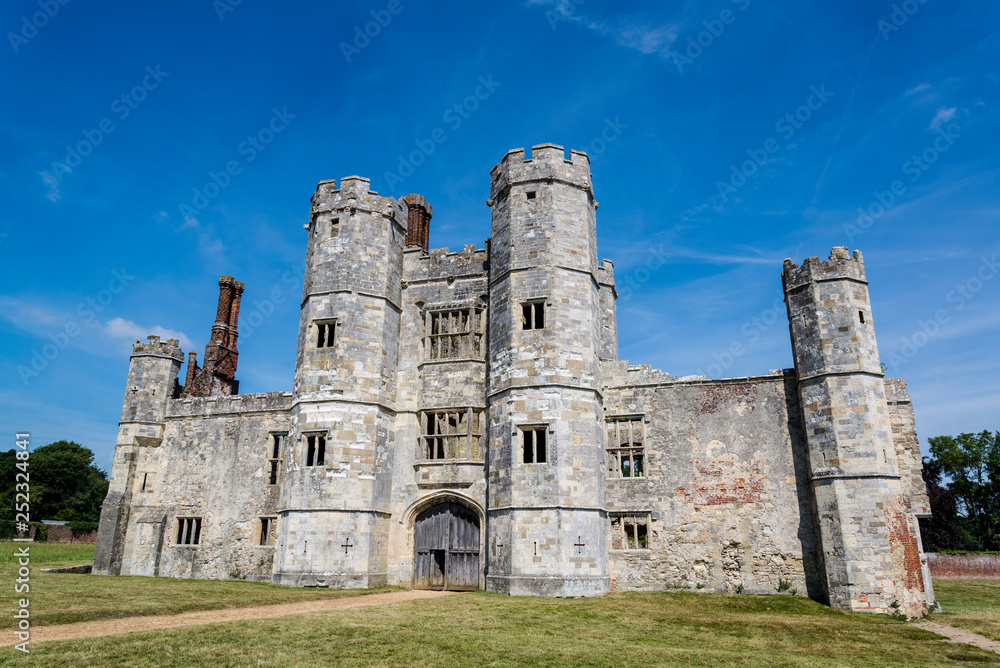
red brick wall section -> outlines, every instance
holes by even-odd
[[[97,531],[90,532],[90,533],[73,536],[70,527],[63,525],[48,525],[47,536],[47,542],[60,543],[96,543]]]
[[[889,510],[888,514],[890,533],[890,541],[891,549],[894,553],[901,548],[903,553],[904,577],[904,588],[923,591],[924,587],[919,545],[916,537],[911,531],[907,521],[907,515],[901,512]]]
[[[1000,579],[1000,554],[966,554],[960,555],[927,553],[928,562],[932,577],[942,579]]]

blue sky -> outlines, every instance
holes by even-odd
[[[110,466],[132,339],[151,333],[175,336],[201,356],[211,326],[220,273],[246,282],[239,376],[243,393],[291,389],[309,198],[319,180],[364,174],[381,194],[423,193],[434,206],[430,245],[457,248],[489,237],[489,170],[508,149],[549,142],[592,153],[601,256],[614,260],[623,298],[618,302],[620,357],[679,375],[742,376],[793,365],[779,286],[782,260],[827,255],[834,244],[865,252],[880,350],[892,376],[909,378],[921,437],[1000,427],[999,271],[1000,7],[995,3],[726,0],[670,3],[550,2],[493,3],[394,1],[278,5],[257,0],[104,4],[15,0],[0,9],[3,104],[0,108],[0,186],[5,206],[0,221],[0,435],[29,430],[37,445],[65,437],[94,449],[102,466]]]

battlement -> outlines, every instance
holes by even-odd
[[[620,388],[640,386],[656,386],[676,383],[678,379],[670,374],[654,368],[648,364],[632,365],[626,360],[604,360],[602,364],[602,373],[603,381],[602,385],[606,388]]]
[[[613,262],[605,258],[603,258],[598,268],[597,280],[599,285],[616,288],[616,284],[614,272],[614,266]]]
[[[420,249],[408,249],[404,256],[404,268],[403,281],[412,282],[434,280],[451,280],[462,278],[485,276],[488,270],[488,248],[477,248],[475,244],[467,244],[462,250],[453,252],[448,248],[430,249],[427,254],[417,253]]]
[[[532,147],[532,158],[526,158],[524,148],[510,150],[491,171],[491,199],[495,199],[515,183],[537,181],[558,181],[582,188],[589,192],[592,190],[589,158],[585,152],[571,150],[567,159],[564,147],[553,144],[540,144]]]
[[[820,261],[819,257],[808,257],[800,267],[790,259],[784,260],[783,279],[786,292],[811,282],[820,282],[847,279],[867,283],[866,274],[863,256],[860,250],[855,250],[852,256],[846,246],[832,248],[829,260]]]
[[[133,347],[132,357],[141,356],[155,356],[172,358],[183,362],[183,353],[179,346],[179,340],[172,338],[162,342],[160,337],[155,335],[149,335],[145,344],[136,337]]]
[[[320,181],[311,200],[312,207],[311,222],[319,215],[342,212],[349,215],[359,212],[373,214],[393,220],[405,230],[407,226],[408,205],[390,196],[381,196],[370,188],[370,179],[358,176],[348,176],[341,179],[339,189],[335,179]]]
[[[245,415],[255,413],[277,412],[284,413],[291,410],[293,397],[292,392],[278,392],[258,393],[239,395],[177,398],[169,400],[166,410],[166,419],[198,416],[211,417],[226,415]]]
[[[911,398],[908,392],[908,381],[899,379],[888,378],[884,378],[884,383],[887,403],[894,404],[911,403]]]

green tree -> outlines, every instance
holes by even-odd
[[[966,542],[975,549],[988,550],[1000,550],[1000,432],[984,431],[978,434],[961,433],[958,437],[942,436],[929,439],[932,459],[938,463],[942,472],[950,479],[948,489],[954,495],[966,534]]]
[[[964,532],[960,522],[957,502],[954,494],[947,488],[939,461],[931,458],[923,457],[922,476],[927,488],[932,517],[919,519],[920,529],[924,549],[928,552],[937,552],[945,550],[963,550],[967,548],[964,538]]]
[[[91,522],[99,521],[101,505],[107,493],[108,486],[107,473],[94,465],[94,455],[91,450],[73,442],[60,441],[31,450],[28,469],[30,486],[31,519],[35,521],[48,519]],[[0,501],[2,505],[0,519],[14,519],[16,464],[16,450],[0,453]]]

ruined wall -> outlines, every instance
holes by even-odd
[[[794,377],[781,375],[718,381],[664,382],[663,375],[646,367],[636,367],[623,379],[630,384],[606,389],[604,411],[609,420],[617,416],[640,416],[645,422],[645,477],[608,479],[607,486],[609,529],[616,514],[648,515],[652,522],[647,549],[610,549],[609,568],[617,590],[655,590],[671,588],[700,588],[717,592],[776,593],[782,580],[789,582],[785,591],[822,598],[822,583],[807,474],[805,444],[801,429]],[[608,374],[610,380],[623,380],[619,367]],[[612,548],[624,546],[612,541]]]
[[[902,476],[901,482],[910,512],[919,517],[930,517],[931,511],[926,485],[922,477],[922,460],[919,440],[916,429],[912,402],[907,389],[907,380],[885,379],[886,398],[893,437],[896,447],[899,472]]]
[[[168,576],[182,578],[271,580],[274,545],[260,546],[260,516],[277,516],[278,485],[267,485],[273,433],[287,432],[291,393],[275,393],[171,400],[168,404],[162,444],[139,447],[131,492],[131,514],[121,575]],[[202,517],[201,538],[197,546],[176,544],[179,517]]]
[[[618,360],[618,339],[616,301],[618,297],[615,280],[613,263],[609,260],[603,259],[598,271],[600,322],[600,346],[599,356],[602,361]]]

